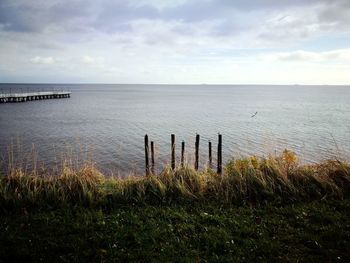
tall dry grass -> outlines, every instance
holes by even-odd
[[[167,166],[159,175],[118,177],[105,177],[90,163],[79,169],[72,169],[68,164],[64,165],[59,175],[48,174],[40,175],[33,173],[27,174],[21,169],[11,169],[10,173],[0,179],[0,204],[2,208],[36,206],[47,206],[51,207],[71,205],[96,206],[112,207],[124,203],[160,203],[191,202],[195,201],[204,202],[234,203],[239,204],[269,202],[288,202],[302,200],[325,199],[342,199],[350,193],[350,167],[348,163],[335,160],[328,160],[318,164],[306,165],[300,165],[295,154],[286,150],[280,156],[260,158],[254,156],[240,159],[232,160],[226,164],[223,175],[219,175],[209,169],[202,171],[195,171],[190,166],[180,167],[174,171]]]

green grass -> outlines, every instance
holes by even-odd
[[[121,178],[105,177],[90,164],[77,171],[66,165],[59,174],[30,172],[25,174],[20,167],[10,169],[8,176],[0,178],[0,262],[48,262],[113,262],[117,261],[158,262],[308,262],[350,262],[350,163],[337,160],[328,160],[314,165],[300,165],[294,153],[285,150],[281,156],[263,158],[249,157],[230,161],[226,165],[222,176],[211,170],[195,171],[187,166],[178,168],[174,171],[168,167],[158,175],[138,176]]]
[[[135,261],[142,262],[252,262],[350,262],[350,198],[340,201],[316,201],[277,206],[273,204],[254,206],[230,206],[198,202],[187,204],[163,206],[157,205],[129,205],[116,207],[111,211],[81,208],[75,209],[37,210],[32,211],[23,209],[0,215],[0,262],[16,261],[21,262],[59,261],[64,262],[113,262]]]

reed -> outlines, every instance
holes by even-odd
[[[168,166],[158,175],[150,174],[146,176],[108,177],[101,174],[90,162],[79,169],[74,169],[66,162],[58,175],[49,173],[45,174],[29,173],[20,168],[12,167],[11,172],[0,179],[0,203],[3,208],[34,206],[38,207],[47,206],[51,207],[73,205],[73,206],[104,207],[110,208],[122,203],[173,203],[198,201],[199,202],[214,202],[232,204],[246,204],[272,202],[289,202],[320,199],[341,199],[350,193],[350,167],[349,163],[337,160],[327,160],[318,164],[300,165],[297,157],[293,152],[286,150],[280,155],[258,158],[254,156],[228,161],[221,176],[209,168],[202,171],[196,171],[188,165],[179,165],[176,170]]]

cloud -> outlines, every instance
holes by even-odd
[[[75,30],[74,22],[81,21],[84,16],[88,17],[89,5],[84,5],[84,1],[81,0],[63,1],[54,0],[50,1],[38,0],[34,1],[10,0],[2,0],[0,3],[0,23],[6,31],[21,32],[43,32],[53,27],[62,28],[66,31],[70,26],[70,30]]]
[[[12,0],[1,0],[0,5],[0,23],[4,30],[18,32],[43,32],[54,29],[66,32],[87,32],[95,30],[110,34],[116,32],[130,31],[129,23],[139,20],[151,20],[168,22],[173,21],[180,21],[187,24],[192,23],[210,22],[217,23],[222,22],[224,26],[230,23],[244,28],[244,24],[253,24],[257,26],[265,22],[266,14],[283,13],[287,14],[297,9],[303,13],[309,13],[302,18],[315,17],[319,20],[312,22],[331,23],[346,27],[349,17],[349,1],[345,0],[311,0],[307,1],[297,0],[261,0],[251,1],[239,0],[235,1],[227,0],[220,1],[208,0],[174,1],[168,2],[153,0],[145,1],[128,0],[103,0],[99,1],[89,0],[53,0],[49,1],[41,0],[32,1]]]
[[[350,62],[350,49],[340,49],[338,50],[334,50],[322,52],[315,52],[300,50],[288,52],[282,52],[267,54],[260,55],[258,58],[261,60],[268,62],[339,62],[337,63],[346,62]]]
[[[343,30],[347,30],[347,32],[350,28],[350,1],[346,0],[340,0],[336,1],[329,1],[324,7],[318,14],[318,19],[320,22],[329,23],[333,25],[334,27],[333,29]]]
[[[4,68],[12,68],[13,72],[42,75],[43,67],[29,67],[30,63],[52,65],[48,67],[51,71],[60,72],[61,76],[86,76],[103,81],[106,72],[117,81],[136,80],[146,72],[150,72],[149,79],[161,78],[166,75],[164,69],[192,72],[186,76],[186,80],[196,75],[196,79],[205,78],[214,64],[219,70],[215,74],[223,70],[224,65],[230,65],[230,69],[258,63],[272,62],[278,65],[294,64],[311,62],[321,64],[332,63],[349,64],[350,32],[350,1],[346,0],[251,0],[175,0],[171,1],[155,0],[24,0],[0,0],[0,59]],[[182,74],[173,74],[177,77]]]
[[[31,63],[38,64],[53,64],[57,61],[54,58],[50,57],[43,57],[38,56],[34,57],[29,60]]]
[[[94,57],[86,55],[85,55],[81,58],[81,62],[86,65],[88,65],[94,68],[99,69],[104,69],[106,68],[105,63],[105,59],[102,57]]]
[[[86,64],[92,64],[96,62],[96,59],[93,58],[89,56],[83,56],[82,58],[82,62]]]

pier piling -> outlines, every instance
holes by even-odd
[[[149,146],[148,135],[146,134],[144,138],[145,156],[145,167],[146,175],[155,174],[155,158],[154,141],[150,141],[150,151]],[[218,136],[217,151],[217,174],[221,175],[223,173],[222,160],[222,136],[219,132]],[[175,134],[171,134],[171,169],[174,170],[176,169],[176,158],[175,149],[176,147]],[[195,151],[194,168],[197,172],[199,169],[199,155],[200,135],[196,133],[195,146]],[[209,156],[208,165],[208,169],[213,169],[212,142],[211,140],[208,140],[208,158]],[[185,141],[181,141],[181,152],[180,163],[181,167],[185,167]]]
[[[198,170],[199,164],[199,145],[200,135],[198,134],[196,135],[195,150],[195,170]]]
[[[186,142],[182,141],[181,154],[181,167],[184,167],[184,161],[185,147],[185,143]]]
[[[155,167],[154,154],[154,143],[155,142],[151,141],[151,173],[154,174],[155,174],[154,165]]]
[[[175,169],[175,163],[176,165],[175,160],[175,134],[171,134],[171,166],[174,171]]]
[[[209,154],[208,152],[209,160],[209,164],[208,165],[211,170],[212,166],[212,145],[211,141],[208,142]]]
[[[219,132],[218,137],[218,141],[217,158],[217,173],[221,175],[222,173],[222,136]]]
[[[149,170],[149,154],[148,139],[148,135],[146,134],[144,138],[145,150],[145,165],[146,175],[149,175],[150,171]]]

